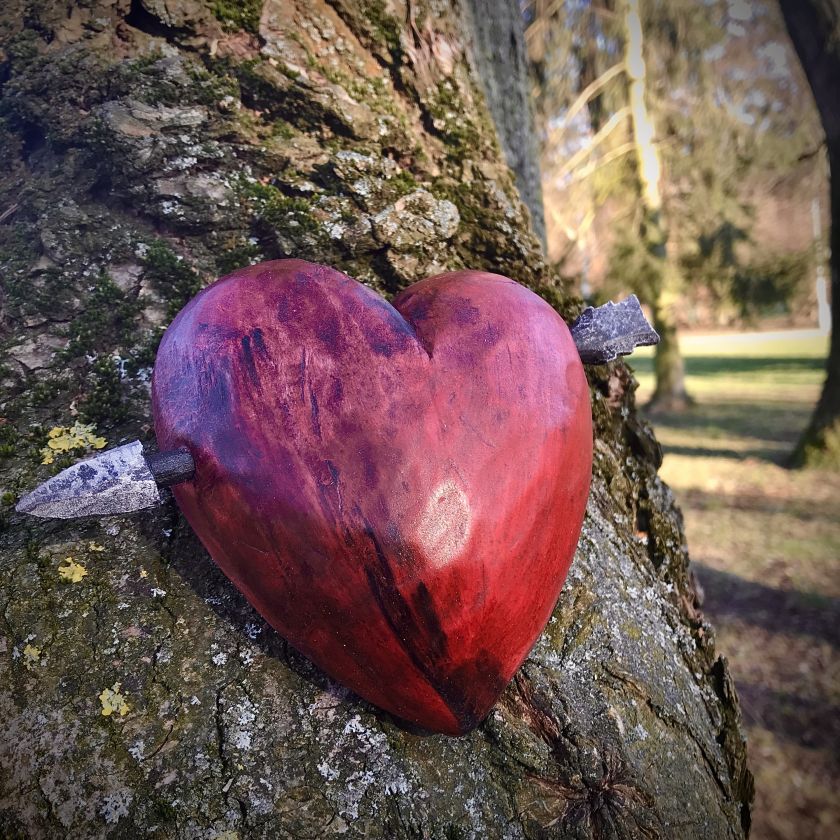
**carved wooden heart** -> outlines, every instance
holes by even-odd
[[[589,394],[581,362],[564,321],[539,297],[506,277],[469,270],[441,275],[411,285],[391,305],[371,290],[333,269],[297,260],[281,260],[240,270],[204,290],[182,310],[164,336],[153,375],[153,408],[160,449],[188,447],[196,463],[195,480],[173,488],[179,506],[217,564],[272,626],[331,676],[381,708],[431,730],[460,735],[481,722],[528,653],[550,616],[576,547],[590,485],[592,442]]]

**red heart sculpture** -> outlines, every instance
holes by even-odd
[[[565,322],[539,297],[506,277],[471,270],[445,274],[413,284],[390,304],[368,288],[332,269],[298,260],[280,260],[237,271],[202,291],[182,310],[164,335],[154,371],[152,404],[160,448],[188,447],[196,463],[195,480],[173,488],[177,503],[215,561],[271,625],[328,674],[378,706],[428,729],[455,735],[469,731],[485,717],[545,626],[561,589],[579,537],[591,476],[592,438],[588,388],[579,356]]]

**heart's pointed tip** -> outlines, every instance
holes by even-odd
[[[486,715],[480,721],[464,723],[458,721],[454,724],[441,723],[440,721],[426,722],[414,722],[397,718],[399,727],[410,734],[420,737],[431,737],[443,735],[447,737],[460,738],[467,737],[480,726]]]

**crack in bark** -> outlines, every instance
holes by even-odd
[[[643,687],[629,675],[623,673],[605,664],[602,669],[616,680],[627,686],[641,699],[654,715],[658,719],[670,727],[674,727],[686,732],[698,749],[703,759],[704,766],[726,801],[733,801],[732,793],[729,786],[721,779],[719,774],[720,766],[696,734],[689,720],[681,720],[657,704]],[[727,780],[731,786],[731,780],[727,769]],[[727,815],[719,801],[722,813]]]

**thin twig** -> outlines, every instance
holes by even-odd
[[[4,211],[0,216],[0,224],[2,224],[16,212],[19,207],[19,204],[13,204]]]
[[[583,89],[576,99],[568,109],[563,117],[563,121],[564,125],[568,125],[581,109],[610,81],[624,71],[625,67],[623,60],[616,63]]]
[[[624,120],[630,113],[629,107],[623,107],[616,112],[592,138],[586,146],[576,152],[557,173],[556,177],[562,177],[573,170],[590,156],[600,143],[604,141]],[[555,141],[563,132],[555,130],[550,133],[550,140]]]

